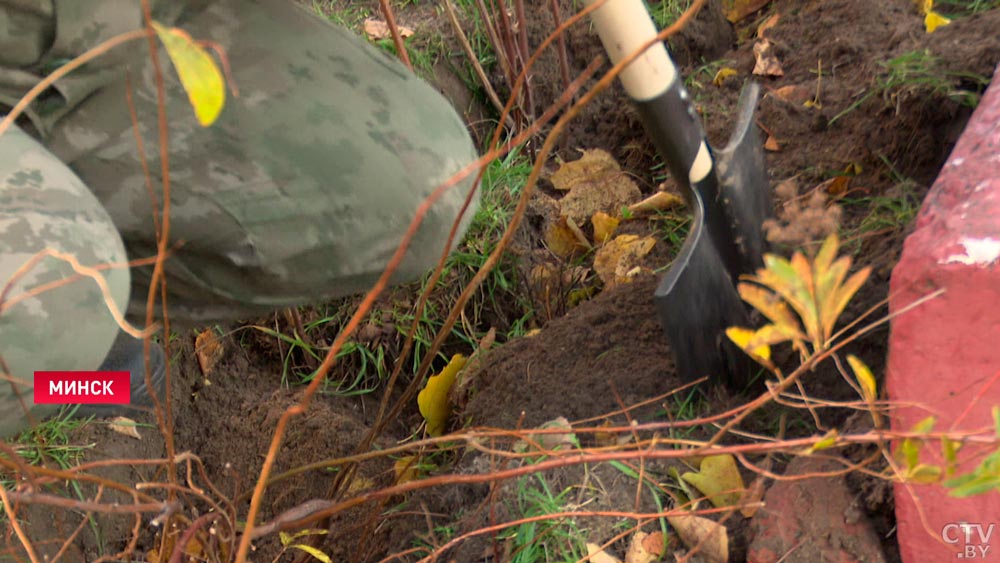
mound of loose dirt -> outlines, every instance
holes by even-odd
[[[535,336],[515,340],[489,354],[471,385],[472,397],[466,408],[466,417],[475,425],[510,428],[519,424],[524,428],[533,428],[546,421],[563,416],[571,421],[609,413],[658,395],[680,384],[674,373],[672,356],[654,309],[653,296],[656,280],[648,277],[612,289],[573,309],[563,317],[554,320]],[[655,404],[632,415],[637,417],[648,416],[659,407]],[[619,417],[618,422],[628,423]]]

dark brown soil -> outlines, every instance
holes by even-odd
[[[758,121],[779,141],[781,151],[767,153],[772,185],[795,175],[806,190],[855,163],[862,169],[849,186],[863,196],[894,196],[901,177],[912,179],[912,197],[922,198],[971,112],[945,93],[914,89],[874,95],[830,125],[835,116],[862,98],[885,69],[880,63],[918,49],[940,56],[939,68],[989,77],[1000,58],[1000,9],[961,19],[928,35],[910,0],[779,0],[734,27],[723,20],[717,1],[671,44],[686,76],[705,63],[723,58],[745,78],[753,67],[752,36],[757,24],[780,12],[780,22],[769,32],[786,75],[763,80],[766,91],[797,84],[819,94],[820,108],[808,108],[766,94],[758,112]],[[649,276],[601,293],[560,315],[539,319],[540,333],[504,343],[487,356],[471,384],[461,422],[479,426],[531,428],[561,416],[571,421],[596,417],[667,392],[678,385],[668,345],[651,306],[655,277]],[[212,484],[233,502],[242,518],[280,415],[297,400],[299,390],[282,386],[283,356],[274,340],[249,330],[227,337],[224,359],[206,382],[193,357],[193,333],[182,334],[172,389],[175,449],[198,455]],[[516,495],[510,482],[504,486],[451,485],[392,500],[389,506],[368,505],[338,515],[320,546],[337,561],[376,561],[419,544],[445,542],[444,527],[460,534],[519,515],[509,504]],[[306,413],[293,419],[273,473],[352,453],[371,425],[376,399],[318,397]],[[573,160],[577,148],[609,149],[648,195],[656,188],[655,155],[627,101],[617,88],[600,96],[567,133],[561,156]],[[875,273],[844,316],[851,319],[885,298],[891,269],[899,257],[906,225],[856,235],[848,243],[857,263],[872,265]],[[553,488],[575,490],[590,477],[605,485],[593,510],[652,510],[656,507],[635,506],[635,481],[604,465],[593,468],[570,467],[548,476]],[[163,442],[148,427],[139,441],[92,424],[73,438],[75,443],[95,443],[86,460],[163,457]],[[265,521],[308,500],[328,498],[335,474],[316,469],[270,487],[258,521]],[[714,145],[725,143],[739,88],[738,79],[717,87],[702,73],[692,90]],[[898,561],[894,543],[891,493],[878,482],[853,475],[849,481],[876,525],[889,561]],[[123,548],[135,522],[129,517],[107,517],[99,540],[89,526],[81,533],[67,557],[76,562]],[[35,507],[26,515],[34,538],[66,537],[80,519],[76,513]],[[555,52],[542,58],[532,81],[535,107],[545,107],[564,89]],[[485,535],[445,554],[448,561],[510,560],[503,542]],[[602,51],[586,25],[579,25],[566,36],[573,77]],[[805,380],[810,396],[832,399],[850,398],[853,393],[831,366]],[[887,329],[872,332],[849,347],[879,374],[884,370]],[[530,39],[535,45],[553,29],[549,2],[530,2]],[[488,469],[493,461],[479,454],[468,453],[440,461],[441,471],[473,473]],[[413,408],[391,426],[378,448],[409,437],[420,422]],[[390,461],[382,459],[361,466],[367,485],[384,486],[392,480]],[[106,469],[105,477],[124,483],[166,478],[139,467]],[[844,231],[852,233],[871,210],[844,199]],[[271,561],[281,547],[274,533],[257,543],[254,561]],[[615,520],[585,522],[593,542],[609,540]],[[735,405],[740,398],[715,389],[705,403],[713,412]],[[631,412],[634,419],[651,420],[668,416],[669,401]],[[147,516],[141,523],[137,554],[152,548],[154,533]],[[674,251],[661,241],[648,260],[660,268]],[[733,525],[735,562],[746,549],[742,523]],[[746,427],[761,432],[780,412],[771,408]],[[193,497],[185,497],[187,518],[196,518],[208,505]],[[528,231],[519,250],[536,258],[539,238]],[[847,413],[826,410],[822,421],[829,426],[844,425]],[[374,340],[396,333],[375,321],[365,337]],[[654,221],[633,223],[627,228],[648,234],[659,226]],[[380,524],[367,516],[394,507]],[[192,483],[207,488],[204,477],[195,472]],[[571,11],[569,0],[561,2],[563,20]],[[350,376],[350,364],[334,376]],[[954,88],[970,88],[971,83],[956,81]],[[864,452],[850,452],[852,459],[864,458]]]
[[[653,307],[653,296],[656,280],[649,278],[609,290],[548,324],[538,335],[512,341],[490,355],[470,387],[474,390],[465,411],[476,425],[532,428],[562,415],[572,421],[611,412],[656,396],[680,384],[674,373],[672,357]],[[654,405],[633,415],[646,419],[659,407]],[[617,419],[618,423],[627,424],[627,420]]]

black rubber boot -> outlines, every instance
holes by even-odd
[[[152,397],[145,383],[145,366],[142,341],[120,331],[98,371],[130,371],[130,405],[110,404],[81,404],[74,415],[80,417],[91,416],[101,418],[134,414],[138,408],[153,408]],[[152,342],[150,350],[151,381],[154,389],[162,403],[165,396],[166,366],[163,350],[159,344]]]

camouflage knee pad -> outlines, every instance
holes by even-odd
[[[171,66],[164,64],[170,135],[171,243],[179,246],[166,264],[169,309],[174,319],[193,322],[240,318],[288,306],[361,292],[371,287],[389,261],[422,201],[449,177],[477,158],[464,122],[440,93],[364,40],[285,0],[267,0],[250,4],[237,0],[219,0],[183,17],[180,25],[195,38],[212,40],[225,49],[240,96],[230,96],[218,121],[207,129],[198,124]],[[127,106],[124,71],[55,124],[46,145],[78,173],[108,210],[133,259],[155,255],[153,216]],[[469,176],[431,207],[393,281],[411,280],[429,270],[445,250],[444,242],[473,182]],[[159,185],[160,165],[156,142],[156,101],[153,71],[145,51],[128,65],[149,166]],[[132,270],[136,296],[145,296],[151,267]],[[460,237],[475,209],[473,205],[459,231]]]
[[[32,404],[33,372],[37,370],[86,370],[98,368],[119,331],[99,286],[92,278],[78,276],[69,263],[52,256],[43,258],[28,270],[23,269],[29,260],[47,249],[73,256],[85,267],[126,263],[126,254],[121,240],[107,213],[91,192],[69,168],[30,137],[15,127],[0,136],[0,288],[0,357],[12,381],[0,381],[0,436],[10,436],[25,427],[27,420],[14,392],[16,387],[33,416],[39,419],[55,411],[53,406]],[[115,305],[122,312],[129,298],[130,277],[128,268],[100,269]],[[61,280],[71,280],[64,285],[52,287]]]

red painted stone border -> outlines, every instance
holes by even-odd
[[[889,397],[893,402],[923,405],[902,407],[892,413],[894,430],[906,430],[931,413],[939,418],[935,429],[980,429],[992,426],[991,408],[1000,404],[1000,68],[924,202],[913,233],[906,240],[900,261],[893,271],[890,286],[890,311],[894,313],[921,298],[942,289],[945,293],[892,320],[886,385]],[[1000,491],[964,499],[953,499],[942,486],[896,486],[895,493],[898,538],[904,563],[944,563],[950,561],[1000,561]],[[935,444],[924,447],[924,461],[941,464],[940,448]],[[981,455],[960,468],[965,472],[977,466]],[[972,447],[960,451],[960,460],[976,454]]]

